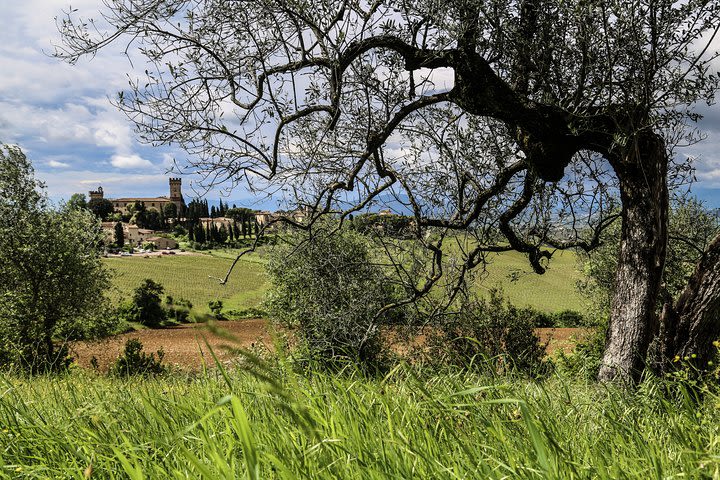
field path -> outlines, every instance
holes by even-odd
[[[145,353],[155,352],[162,348],[165,354],[164,363],[184,370],[199,371],[204,363],[211,367],[215,367],[213,358],[205,343],[205,338],[221,362],[225,363],[231,360],[232,355],[221,346],[231,345],[229,341],[214,334],[208,330],[205,324],[187,324],[163,329],[145,329],[119,335],[95,342],[76,342],[71,345],[71,354],[79,365],[86,368],[91,368],[91,358],[96,357],[100,371],[106,372],[122,352],[126,341],[133,338],[138,339],[142,342]],[[268,333],[266,320],[256,319],[248,320],[218,322],[218,327],[226,331],[238,339],[238,343],[231,343],[236,347],[250,348],[253,344],[264,343],[267,347],[272,344]]]

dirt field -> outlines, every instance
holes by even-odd
[[[584,339],[592,332],[592,329],[582,328],[539,328],[535,330],[542,342],[547,344],[547,351],[548,355],[553,356],[562,350],[566,354],[571,353],[575,344]]]
[[[146,352],[155,352],[161,348],[165,353],[164,363],[185,370],[196,371],[202,369],[203,364],[214,367],[214,362],[205,342],[209,343],[221,362],[230,362],[233,355],[222,347],[232,342],[211,333],[204,324],[188,324],[172,328],[152,330],[142,330],[120,335],[98,342],[77,342],[71,346],[73,355],[80,366],[90,369],[92,356],[96,358],[101,371],[106,371],[122,352],[127,339],[134,338],[141,340]],[[260,343],[270,347],[271,343],[267,328],[267,321],[262,319],[221,322],[217,325],[235,337],[238,342],[231,345],[248,348]],[[548,343],[548,354],[553,355],[561,350],[570,353],[574,344],[588,334],[588,329],[576,328],[544,328],[536,330],[543,343]]]
[[[155,352],[162,348],[165,354],[164,363],[185,370],[196,371],[202,369],[203,362],[210,367],[214,367],[214,361],[205,341],[210,345],[220,361],[225,362],[230,361],[233,355],[225,350],[222,345],[229,345],[247,348],[259,343],[271,344],[266,320],[258,319],[221,322],[217,325],[238,339],[235,344],[210,332],[205,324],[188,324],[165,329],[154,329],[141,330],[120,335],[97,342],[77,342],[71,346],[72,355],[80,366],[90,368],[92,356],[96,358],[101,371],[106,371],[122,352],[126,341],[132,338],[139,339],[143,345],[145,352]]]

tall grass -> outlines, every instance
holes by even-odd
[[[300,375],[279,367],[270,380],[238,370],[224,375],[219,369],[196,376],[175,375],[156,379],[114,379],[77,371],[65,377],[25,379],[5,376],[0,381],[0,473],[17,478],[84,478],[92,470],[91,478],[287,478],[399,478],[579,478],[720,478],[720,398],[711,393],[698,401],[681,392],[668,396],[665,384],[650,379],[634,393],[554,377],[542,383],[510,378],[490,378],[455,371],[428,375],[401,366],[384,378],[368,378],[358,373]]]

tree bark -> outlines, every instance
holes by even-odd
[[[649,343],[657,328],[656,309],[666,255],[668,208],[667,169],[668,158],[664,140],[658,135],[648,132],[639,132],[620,155],[611,156],[611,163],[619,179],[622,204],[622,231],[615,291],[605,349],[599,374],[599,381],[618,381],[629,384],[637,383],[644,369]]]
[[[668,372],[676,357],[692,364],[700,371],[707,369],[708,364],[717,350],[712,342],[720,338],[720,234],[708,246],[683,291],[674,306],[667,302],[664,307],[661,318],[660,356],[658,363],[662,372]]]

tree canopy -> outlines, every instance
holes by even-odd
[[[443,245],[457,232],[468,232],[474,239],[462,253],[458,277],[483,262],[486,254],[513,248],[526,254],[534,270],[542,274],[554,248],[595,248],[602,232],[615,218],[622,218],[622,238],[608,341],[601,378],[639,379],[653,330],[656,303],[666,254],[669,180],[682,178],[687,165],[676,162],[671,149],[682,139],[693,139],[694,103],[714,100],[719,78],[709,70],[717,54],[709,48],[720,27],[719,3],[699,0],[595,0],[564,2],[545,0],[304,1],[106,0],[101,25],[70,15],[59,22],[63,42],[56,54],[72,62],[119,40],[137,46],[149,63],[145,78],[131,81],[129,90],[118,95],[117,104],[135,123],[141,139],[151,144],[178,144],[191,154],[188,167],[214,182],[245,183],[250,190],[283,191],[299,207],[309,207],[312,219],[297,227],[311,229],[322,214],[339,211],[342,219],[375,203],[399,205],[413,214],[415,234],[433,256],[427,273],[413,284],[408,301],[426,294],[446,274]],[[618,190],[622,208],[619,213],[611,199]]]
[[[0,341],[0,364],[40,371],[62,367],[66,363],[67,349],[55,341],[99,336],[108,333],[113,327],[112,317],[108,314],[105,293],[109,286],[109,274],[101,261],[99,251],[104,235],[95,216],[89,210],[72,208],[56,211],[51,209],[43,192],[43,185],[35,179],[32,165],[17,147],[3,146],[0,150],[0,279]]]

